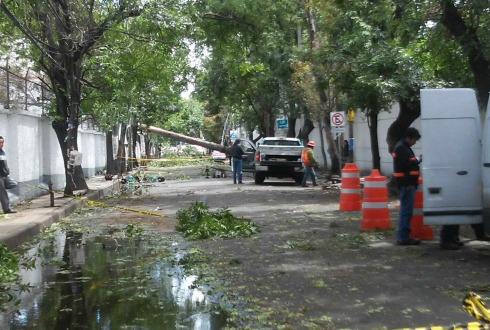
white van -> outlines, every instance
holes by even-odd
[[[481,159],[482,155],[481,128],[481,123],[476,95],[473,89],[421,89],[421,133],[423,141],[423,160],[421,164],[423,183],[423,202],[424,224],[432,225],[481,223],[483,211],[482,190],[482,174]],[[490,150],[486,156],[486,163],[490,165]],[[490,166],[486,175],[490,178]],[[490,194],[490,184],[488,188]]]

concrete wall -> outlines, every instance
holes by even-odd
[[[359,168],[362,175],[369,174],[372,169],[372,165],[371,144],[368,124],[366,116],[358,110],[355,115],[355,119],[352,126],[354,141],[354,162]],[[381,162],[381,173],[386,176],[391,176],[393,172],[392,156],[388,153],[388,149],[386,141],[386,135],[389,127],[397,117],[399,112],[399,107],[396,103],[389,111],[383,112],[379,115],[378,126],[378,139]],[[318,125],[319,124],[315,123],[315,129],[311,132],[309,136],[311,140],[315,141],[316,145],[320,147],[320,137]],[[423,137],[422,133],[422,137],[412,149],[417,156],[422,153]],[[316,147],[315,152],[316,158],[321,162],[321,166],[324,166],[320,148]],[[342,139],[348,139],[349,135],[349,125],[347,124]],[[410,125],[420,130],[420,118]],[[303,120],[298,120],[296,124],[296,133],[303,125]],[[330,160],[327,153],[327,167],[331,168]],[[327,145],[325,140],[325,147]]]
[[[64,165],[59,144],[55,133],[51,126],[50,120],[37,114],[15,109],[6,110],[0,104],[0,134],[5,140],[4,150],[7,154],[9,166],[12,178],[19,182],[19,192],[21,201],[40,195],[46,192],[48,182],[52,180],[54,189],[63,189],[65,185]],[[80,126],[78,136],[79,150],[83,155],[82,167],[86,177],[92,176],[104,169],[106,163],[105,158],[105,135],[92,129],[85,129]]]

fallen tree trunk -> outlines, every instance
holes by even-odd
[[[162,129],[157,127],[151,126],[141,126],[142,129],[146,129],[146,131],[162,136],[195,145],[198,145],[208,149],[220,151],[227,154],[230,154],[230,148],[223,146],[219,144],[192,137],[177,133]]]

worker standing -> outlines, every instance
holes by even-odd
[[[316,174],[314,168],[318,168],[318,163],[315,157],[314,151],[313,150],[315,145],[314,141],[309,141],[306,148],[302,151],[301,158],[303,165],[304,169],[304,173],[302,182],[301,186],[306,188],[306,181],[310,175],[313,183],[313,186],[317,186],[317,179]]]
[[[418,186],[418,181],[420,173],[419,166],[420,161],[416,157],[411,147],[420,139],[421,135],[417,129],[411,127],[406,130],[404,137],[395,145],[392,153],[394,169],[394,175],[398,187],[400,203],[399,218],[396,234],[397,241],[397,245],[416,245],[421,243],[419,239],[410,238],[411,229],[410,224],[413,213],[415,192]]]

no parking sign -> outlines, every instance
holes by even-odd
[[[331,126],[334,127],[345,127],[345,111],[337,111],[335,112],[331,112],[330,115]]]
[[[344,133],[346,117],[345,119],[345,112],[343,111],[337,111],[335,112],[331,112],[330,115],[330,121],[332,132],[333,134],[337,134]]]

